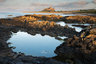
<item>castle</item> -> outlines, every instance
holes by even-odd
[[[41,11],[51,12],[55,12],[55,9],[51,7],[47,8],[46,8],[43,10]]]

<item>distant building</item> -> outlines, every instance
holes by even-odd
[[[43,10],[41,11],[51,12],[55,12],[55,9],[51,7],[47,8],[46,8]]]

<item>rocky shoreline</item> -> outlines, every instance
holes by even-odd
[[[94,26],[89,28],[88,28],[84,30],[81,32],[79,37],[75,36],[72,38],[65,39],[67,40],[62,44],[56,48],[55,53],[59,56],[64,58],[66,60],[64,61],[69,61],[70,63],[77,64],[95,64],[96,62],[96,58],[95,60],[96,56],[96,27]]]
[[[56,38],[59,36],[60,36],[64,35],[70,37],[68,36],[73,36],[72,32],[71,34],[72,29],[74,34],[77,33],[74,29],[67,27],[63,27],[59,25],[55,25],[55,27],[53,24],[53,30],[52,28],[45,31],[46,30],[41,30],[41,28],[39,29],[38,25],[36,29],[36,25],[35,27],[34,25],[35,28],[31,27],[29,23],[29,27],[28,25],[19,25],[17,26],[16,22],[15,25],[13,20],[12,22],[14,23],[11,23],[11,20],[10,22],[8,21],[3,21],[0,25],[0,31],[1,29],[0,34],[0,39],[3,39],[1,40],[0,41],[1,41],[1,45],[0,50],[1,48],[0,55],[0,63],[3,64],[9,64],[7,63],[12,64],[27,64],[25,63],[30,64],[69,64],[67,63],[58,61],[54,59],[50,58],[42,57],[38,57],[28,56],[22,53],[18,53],[11,51],[13,50],[11,49],[15,47],[9,47],[10,46],[7,46],[11,44],[6,42],[10,37],[11,39],[11,36],[12,32],[17,33],[19,30],[24,31],[32,35],[39,34],[37,33],[44,35],[49,35]],[[69,32],[69,34],[68,35],[64,32]],[[56,33],[56,31],[58,27],[58,31]]]
[[[92,24],[96,23],[96,16],[66,16],[68,17],[63,17],[62,20],[64,20],[65,23],[87,23]]]
[[[13,52],[12,49],[13,48],[15,47],[10,47],[8,46],[12,43],[8,43],[6,42],[11,36],[12,32],[16,32],[14,33],[18,32],[19,29],[20,31],[20,28],[16,28],[15,26],[15,28],[11,27],[7,27],[3,26],[4,27],[0,26],[0,31],[1,29],[0,34],[0,64],[66,64],[68,63],[64,63],[51,58],[41,57],[35,57],[27,55],[25,55],[25,54],[20,52],[20,53]],[[21,30],[25,31],[27,29],[23,30],[25,29],[21,29]]]
[[[54,22],[44,21],[39,22],[35,21],[36,22],[32,21],[32,22],[27,20],[27,22],[26,22],[20,18],[19,19],[15,18],[16,19],[11,18],[13,19],[0,19],[0,64],[89,64],[93,63],[91,64],[96,64],[96,59],[95,61],[96,55],[96,27],[94,26],[90,26],[83,29],[80,33],[76,32],[74,28],[71,28],[67,26],[63,26],[65,27],[59,25]],[[66,41],[55,49],[57,50],[53,51],[58,55],[55,57],[50,58],[42,57],[35,57],[27,55],[24,55],[26,54],[19,52],[21,53],[17,53],[11,50],[15,47],[10,47],[8,46],[12,43],[8,43],[6,42],[11,36],[12,32],[17,33],[19,30],[24,31],[32,35],[39,34],[44,35],[48,35],[53,37],[64,36],[68,37],[68,38],[64,40]]]
[[[30,22],[31,20],[31,22],[36,21],[55,21],[53,22],[64,21],[66,23],[87,23],[92,24],[96,23],[96,16],[79,16],[81,15],[75,16],[65,16],[65,17],[58,15],[50,14],[52,15],[45,15],[37,14],[39,15],[34,14],[33,15],[29,15],[21,16],[13,18],[14,20],[18,20],[18,19],[22,21],[24,21],[24,19],[28,19],[26,20]]]
[[[11,21],[12,20],[24,22],[26,20],[28,22],[42,21],[52,21],[56,22],[63,21],[66,23],[87,23],[92,24],[96,23],[96,16],[79,16],[81,15],[73,16],[64,16],[66,17],[59,15],[55,15],[53,14],[49,15],[35,14],[31,14],[33,15],[29,15],[19,16],[11,18]],[[10,20],[10,19],[6,19],[9,20]],[[4,20],[3,18],[2,20]],[[1,20],[1,19],[0,18],[0,20]]]
[[[25,28],[29,31],[30,34],[31,32],[35,33],[33,32],[38,33],[45,34],[53,36],[60,36],[73,37],[71,36],[76,35],[79,33],[77,32],[76,32],[74,28],[71,28],[67,26],[63,26],[65,27],[58,25],[60,24],[56,24],[55,22],[44,21],[38,22],[39,21],[31,22],[27,22],[17,21],[13,19],[1,19],[0,21],[1,25],[12,27],[18,27],[22,28],[20,27]]]

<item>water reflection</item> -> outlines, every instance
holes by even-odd
[[[22,16],[30,14],[37,14],[48,15],[55,14],[55,15],[68,16],[75,16],[75,14],[69,14],[57,13],[28,13],[16,12],[15,13],[9,12],[0,12],[0,18],[10,18],[18,16]],[[11,15],[11,16],[10,17],[10,15]]]
[[[35,36],[31,35],[26,32],[22,32],[20,31],[16,33],[13,33],[11,37],[8,41],[8,42],[12,42],[12,46],[15,46],[17,48],[13,50],[16,52],[22,52],[28,55],[39,56],[52,57],[57,55],[54,53],[55,48],[60,45],[63,41],[58,40],[60,39],[60,36],[58,37],[59,39],[54,38],[56,37],[51,37],[47,35],[43,36],[39,35],[41,34],[36,34]],[[67,38],[65,37],[61,37],[61,39]]]
[[[56,22],[56,23],[61,25],[62,26],[68,25],[69,27],[74,28],[76,28],[74,29],[78,32],[79,32],[84,28],[73,26],[71,25],[80,25],[89,26],[91,24],[84,24],[72,23],[66,23],[63,21],[58,21],[60,22]]]

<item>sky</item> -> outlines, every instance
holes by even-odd
[[[96,0],[0,0],[0,11],[39,11],[43,9],[51,6],[52,7],[59,11],[60,10],[66,10],[64,11],[68,10],[72,10],[87,9],[96,9]]]

